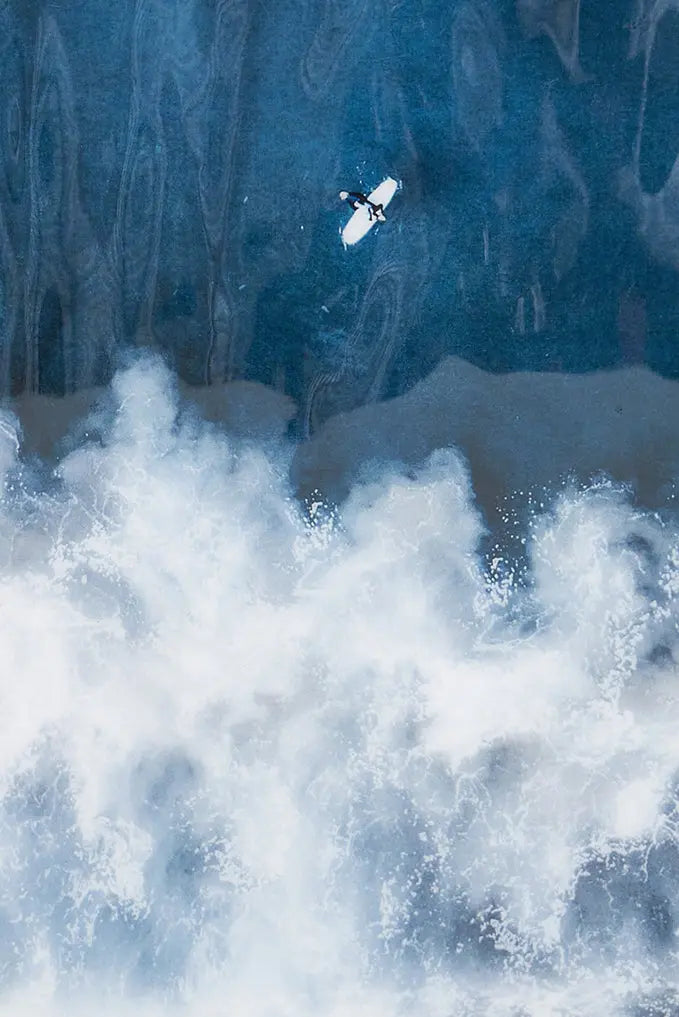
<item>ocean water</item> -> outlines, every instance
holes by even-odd
[[[464,457],[453,447],[438,449],[419,468],[376,470],[338,506],[295,498],[288,477],[293,448],[287,439],[256,442],[232,437],[179,402],[174,376],[157,358],[143,358],[116,374],[108,393],[54,471],[21,454],[19,421],[5,411],[1,427],[0,632],[2,738],[0,742],[0,1012],[14,1015],[109,1014],[259,1017],[654,1017],[679,1013],[677,950],[679,699],[675,660],[679,611],[679,530],[671,515],[643,510],[610,481],[556,486],[522,521],[521,555],[502,553],[480,516]]]
[[[0,393],[70,393],[109,382],[121,346],[153,346],[194,386],[247,377],[286,391],[300,406],[299,432],[341,410],[408,391],[447,355],[460,356],[484,369],[581,372],[644,363],[666,377],[678,377],[679,237],[679,15],[673,3],[633,0],[599,4],[568,0],[277,0],[79,0],[3,0],[0,17]],[[370,190],[389,174],[403,183],[386,222],[352,252],[344,252],[337,236],[349,210],[338,199],[339,190]]]
[[[0,5],[0,1017],[679,1017],[679,523],[676,494],[679,455],[679,0],[347,0],[1,0]],[[337,235],[349,216],[339,190],[370,190],[389,174],[403,183],[382,224],[348,252]]]

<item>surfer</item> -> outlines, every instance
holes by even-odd
[[[349,192],[342,190],[339,194],[340,199],[347,202],[354,211],[361,206],[367,206],[369,215],[369,221],[375,220],[383,222],[386,220],[382,203],[375,204],[369,200],[367,196],[361,192]]]

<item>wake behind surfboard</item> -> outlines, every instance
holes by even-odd
[[[370,216],[368,206],[360,205],[340,233],[342,241],[345,247],[354,245],[367,234],[378,219]],[[381,205],[384,209],[389,204],[399,187],[398,182],[389,176],[374,190],[368,196],[368,200],[375,205]]]

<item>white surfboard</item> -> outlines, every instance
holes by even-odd
[[[368,208],[364,206],[359,206],[340,233],[344,247],[353,245],[363,238],[379,220],[370,218]],[[399,185],[393,178],[389,177],[367,196],[373,204],[381,204],[385,209],[398,189]]]

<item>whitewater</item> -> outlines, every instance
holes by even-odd
[[[116,374],[109,391],[55,470],[22,453],[20,422],[6,410],[0,422],[0,725],[0,1012],[16,1015],[200,1015],[204,1017],[648,1017],[679,1013],[677,950],[679,706],[676,660],[679,613],[679,529],[671,514],[643,510],[613,482],[563,485],[531,508],[519,540],[504,548],[488,537],[464,456],[453,447],[437,450],[419,468],[376,470],[338,506],[296,497],[289,481],[293,442],[237,439],[181,403],[173,376],[159,361],[147,357]]]

